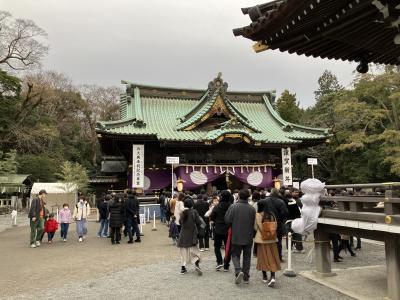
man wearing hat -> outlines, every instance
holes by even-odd
[[[31,234],[30,235],[30,247],[35,248],[40,245],[40,241],[43,233],[44,227],[45,205],[44,199],[48,193],[44,190],[40,190],[37,197],[34,198],[31,203],[30,210],[28,216],[30,219]]]

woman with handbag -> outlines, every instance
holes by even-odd
[[[202,275],[202,271],[199,264],[200,262],[200,253],[199,249],[197,245],[198,241],[198,235],[202,233],[204,234],[205,223],[200,217],[197,211],[193,209],[193,200],[189,197],[183,201],[184,207],[183,211],[180,215],[180,222],[181,230],[179,235],[178,244],[179,249],[181,258],[181,274],[187,274],[187,264],[194,263],[196,271],[198,275]]]
[[[277,244],[277,221],[274,215],[271,211],[268,205],[266,205],[262,202],[258,202],[258,209],[259,213],[256,214],[254,228],[256,232],[254,242],[257,243],[257,270],[262,271],[263,275],[263,282],[267,283],[269,287],[273,287],[276,281],[274,273],[281,269],[280,265],[280,261]],[[267,272],[272,273],[270,278],[268,281]]]

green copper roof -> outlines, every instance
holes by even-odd
[[[218,99],[221,99],[222,101],[221,105],[225,107],[228,113],[232,115],[239,120],[239,122],[251,129],[251,131],[258,132],[257,128],[256,128],[251,125],[251,121],[246,118],[241,112],[237,110],[228,98],[226,94],[228,86],[227,83],[224,83],[221,78],[221,73],[219,73],[217,78],[210,82],[208,86],[208,90],[204,94],[197,105],[182,117],[179,119],[183,122],[177,126],[177,129],[180,130],[186,129],[200,121],[204,117],[206,117],[210,110],[216,103]]]
[[[274,110],[271,104],[272,93],[227,92],[226,89],[213,89],[210,85],[206,91],[190,90],[180,92],[176,89],[171,89],[141,86],[139,91],[139,87],[128,83],[127,90],[127,95],[121,95],[121,113],[122,119],[117,121],[99,122],[97,128],[98,133],[118,135],[151,136],[161,141],[194,142],[217,142],[218,138],[227,134],[237,134],[245,136],[253,143],[262,144],[299,144],[308,141],[322,142],[329,137],[328,129],[310,128],[284,121]],[[199,126],[189,130],[181,130],[200,121],[209,111],[215,102],[216,96],[221,96],[226,107],[234,117],[230,121],[219,124],[210,129]],[[228,87],[223,83],[220,87]],[[131,101],[126,100],[133,97]],[[233,100],[229,100],[232,96]]]

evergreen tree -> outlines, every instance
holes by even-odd
[[[284,90],[279,99],[277,100],[275,105],[276,109],[282,118],[286,121],[293,123],[298,123],[301,121],[302,117],[302,110],[299,106],[299,102],[296,99],[296,94],[291,94],[288,90]]]
[[[80,192],[86,193],[88,189],[89,181],[87,170],[83,166],[78,163],[72,163],[66,160],[61,167],[61,171],[58,175],[62,181],[66,186],[67,192],[72,190],[76,187]]]
[[[4,152],[0,151],[0,175],[5,175],[16,174],[17,172],[18,164],[16,160],[17,152],[14,150],[11,151],[7,153],[2,153]]]

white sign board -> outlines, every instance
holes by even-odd
[[[307,161],[308,165],[317,165],[318,163],[318,162],[317,158],[307,158]]]
[[[135,145],[134,143],[133,148],[133,157],[132,164],[133,168],[132,177],[132,188],[143,188],[144,186],[144,145]]]
[[[299,182],[295,182],[294,180],[293,184],[293,188],[298,189],[299,191],[300,187],[300,183]]]
[[[287,187],[288,186],[292,185],[292,173],[291,154],[291,148],[289,147],[287,148],[282,148],[282,172],[283,176],[282,181],[283,179],[283,185]]]
[[[167,155],[166,159],[166,163],[169,164],[179,164],[179,157],[168,157]]]

